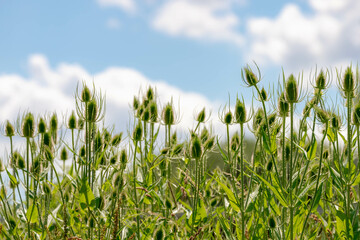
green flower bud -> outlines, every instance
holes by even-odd
[[[260,92],[260,99],[263,101],[267,101],[268,100],[268,96],[266,91],[263,87]]]
[[[240,124],[244,124],[246,121],[246,109],[244,103],[237,99],[236,101],[234,114],[235,122]]]
[[[135,128],[133,132],[133,137],[134,141],[139,142],[137,141],[141,141],[143,132],[142,126],[143,125],[139,122]]]
[[[354,89],[355,89],[355,85],[353,73],[351,67],[348,67],[345,72],[342,83],[342,88],[345,93],[353,93]],[[347,94],[345,96],[347,99]]]
[[[232,123],[233,117],[231,111],[230,111],[226,113],[225,112],[224,120],[223,120],[226,125],[228,125]]]
[[[230,142],[231,146],[231,150],[233,151],[236,151],[238,148],[240,144],[240,138],[238,133],[236,132],[232,137]]]
[[[100,131],[97,131],[97,134],[95,135],[94,142],[94,151],[98,153],[102,151],[104,143],[103,144],[103,139],[101,135]]]
[[[123,133],[122,132],[118,134],[113,137],[111,141],[111,145],[115,147],[117,147],[120,143],[121,142]]]
[[[290,107],[289,108],[289,103],[286,101],[284,92],[282,92],[279,98],[278,103],[278,110],[281,117],[285,117],[289,115]]]
[[[266,167],[267,171],[271,171],[273,166],[273,164],[272,160],[270,160],[267,165]]]
[[[356,126],[360,126],[360,103],[358,103],[355,107],[353,111],[353,112],[352,116],[353,114],[352,120],[353,118],[353,124]]]
[[[162,119],[165,125],[174,125],[175,121],[175,119],[173,107],[171,103],[169,103],[164,107],[162,115]]]
[[[134,96],[133,103],[133,109],[136,110],[139,108],[139,102],[138,98]]]
[[[148,122],[150,120],[151,114],[150,116],[150,111],[149,107],[146,107],[144,110],[143,114],[142,115],[142,120],[146,122]]]
[[[146,96],[148,101],[152,101],[153,100],[155,96],[153,88],[150,86],[149,87],[147,91]]]
[[[50,121],[50,131],[53,133],[57,132],[58,126],[58,122],[57,115],[54,113],[51,118]]]
[[[94,100],[92,100],[88,103],[87,108],[87,120],[90,122],[95,122],[98,117],[98,109],[97,102]]]
[[[68,123],[68,128],[73,130],[74,129],[78,128],[77,127],[77,123],[76,118],[74,111],[73,111],[69,118]]]
[[[320,122],[324,124],[328,122],[330,118],[329,114],[324,110],[320,108],[319,108],[316,106],[314,106],[314,107],[316,114],[317,117]]]
[[[50,195],[51,193],[51,188],[49,184],[45,182],[43,182],[42,188],[44,193],[47,195]]]
[[[6,123],[5,130],[5,134],[7,137],[11,137],[15,135],[15,131],[13,126],[8,120]]]
[[[82,101],[87,103],[88,102],[91,100],[91,94],[90,89],[86,86],[85,86],[81,94],[81,99]]]
[[[172,155],[176,155],[180,154],[183,149],[183,144],[178,144],[174,146],[172,151]]]
[[[68,153],[66,149],[66,147],[63,147],[61,151],[60,158],[61,160],[66,161],[68,158]]]
[[[297,82],[293,74],[291,74],[287,80],[285,84],[285,96],[286,100],[290,103],[294,103],[298,101],[298,89]]]
[[[269,226],[272,230],[273,229],[276,227],[276,222],[273,216],[270,216],[269,221]]]
[[[40,118],[38,125],[38,131],[40,134],[44,134],[46,131],[46,124],[44,119],[42,118]]]
[[[205,120],[206,115],[205,110],[205,108],[203,108],[199,113],[197,116],[196,120],[200,123],[203,123]]]
[[[126,159],[128,159],[126,151],[123,149],[120,153],[120,162],[122,165],[126,165],[128,160]]]
[[[198,136],[196,136],[192,139],[191,144],[191,148],[190,146],[191,152],[191,154],[193,158],[198,159],[201,157],[202,153],[202,148],[201,141]]]
[[[156,102],[152,101],[151,101],[149,106],[150,112],[150,121],[153,123],[157,122],[158,118],[158,111]]]
[[[325,89],[326,85],[326,78],[324,73],[321,69],[321,71],[316,80],[316,88],[320,90],[321,90]]]
[[[35,131],[35,123],[33,115],[30,113],[28,113],[23,120],[22,127],[22,133],[24,137],[29,138],[34,137]]]
[[[15,152],[14,151],[13,158],[14,160],[18,169],[25,169],[25,162],[24,158],[19,154],[21,153]]]
[[[253,86],[257,84],[258,83],[258,79],[257,77],[249,67],[244,67],[242,72],[243,78],[245,82],[248,86]],[[244,77],[244,71],[245,73],[245,80]]]
[[[201,132],[200,137],[200,138],[203,144],[208,138],[209,136],[209,133],[206,127],[205,126]]]
[[[210,149],[214,146],[215,142],[215,137],[212,137],[206,141],[204,145],[205,149]]]

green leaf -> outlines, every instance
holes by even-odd
[[[15,187],[18,183],[18,182],[14,176],[6,169],[6,171],[10,179],[10,180]]]
[[[27,211],[26,215],[27,219],[30,223],[38,223],[38,210],[36,206],[36,202],[34,201]]]
[[[79,191],[80,195],[80,204],[83,209],[85,208],[83,207],[93,207],[91,204],[92,202],[95,198],[93,193],[87,181],[85,177],[82,181],[82,183],[81,187]]]
[[[267,181],[256,173],[249,168],[248,169],[252,172],[266,185],[267,185],[274,194],[277,199],[279,200],[280,204],[284,206],[284,207],[288,207],[288,203],[287,205],[285,197],[282,194],[280,188],[279,190],[274,187]]]
[[[317,207],[320,201],[322,192],[323,183],[321,183],[316,193],[315,194],[313,206],[311,210],[312,211],[316,209],[317,209]]]
[[[240,212],[240,209],[238,205],[235,197],[233,192],[224,184],[219,181],[220,180],[215,179],[221,187],[225,192],[229,200],[231,206],[236,212]]]
[[[310,147],[308,152],[307,153],[307,157],[309,160],[313,160],[316,156],[317,146],[317,142],[315,138],[313,143]]]

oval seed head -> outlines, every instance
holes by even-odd
[[[285,161],[288,162],[290,161],[290,148],[291,148],[289,144],[286,144],[285,147]]]
[[[298,101],[298,89],[297,82],[293,74],[291,74],[288,78],[285,84],[285,96],[286,100],[290,103],[294,103]]]
[[[271,171],[273,166],[273,164],[272,160],[270,160],[267,165],[266,167],[267,171]]]
[[[21,153],[15,152],[13,158],[15,159],[17,168],[20,169],[25,169],[25,162],[24,158],[19,154]]]
[[[163,147],[160,151],[161,155],[166,155],[169,151],[170,150],[169,147],[165,147],[164,149]]]
[[[268,116],[269,127],[272,127],[275,122],[276,122],[276,117],[277,117],[276,113],[273,113]]]
[[[232,136],[231,141],[231,148],[234,152],[235,151],[237,150],[239,145],[240,145],[240,138],[238,133],[237,132]]]
[[[360,103],[356,105],[353,111],[353,124],[356,126],[360,126]]]
[[[329,114],[324,110],[320,108],[319,108],[316,106],[314,106],[314,107],[316,114],[317,117],[320,122],[324,124],[328,122],[330,118]]]
[[[135,96],[134,95],[133,104],[133,109],[136,110],[139,108],[139,99]]]
[[[153,123],[157,122],[158,118],[158,111],[156,102],[152,101],[151,101],[149,106],[150,110],[150,119],[152,123]]]
[[[147,91],[146,96],[148,101],[152,101],[153,100],[155,95],[154,96],[154,91],[152,87],[150,85]]]
[[[40,118],[38,125],[38,131],[40,134],[44,134],[46,131],[46,124],[44,119],[42,118]]]
[[[50,121],[50,131],[54,133],[55,132],[57,131],[58,127],[58,119],[56,114],[54,113],[51,118]]]
[[[263,87],[260,92],[260,99],[263,101],[267,101],[268,99],[268,95],[265,89],[263,88],[265,87]]]
[[[206,127],[205,126],[201,132],[200,137],[200,138],[203,144],[209,137],[209,133]]]
[[[54,157],[52,152],[50,148],[45,148],[45,154],[44,152],[45,156],[45,159],[48,161],[53,161]]]
[[[206,141],[204,145],[205,149],[210,149],[214,146],[215,142],[215,137],[212,137]]]
[[[32,173],[36,176],[40,174],[41,170],[41,164],[40,157],[36,157],[33,161],[31,165],[31,169],[30,169]]]
[[[63,147],[61,151],[60,158],[61,160],[66,161],[68,158],[68,153],[66,149],[66,147]]]
[[[15,219],[12,215],[7,216],[9,217],[8,223],[11,230],[14,230],[16,228],[17,224],[16,220]]]
[[[342,83],[342,90],[346,93],[353,93],[354,89],[355,89],[355,85],[353,73],[351,67],[348,67],[345,72]],[[346,95],[345,95],[346,97],[348,96]]]
[[[44,182],[42,187],[43,191],[46,195],[50,195],[51,193],[51,188],[49,184],[45,182]]]
[[[77,123],[78,127],[79,131],[80,130],[84,129],[84,119],[80,118],[79,118]]]
[[[91,100],[91,94],[90,90],[86,85],[82,91],[81,95],[81,99],[82,101],[87,103],[88,102]]]
[[[110,159],[110,163],[111,165],[115,165],[116,164],[118,159],[118,155],[113,155]]]
[[[256,130],[258,129],[260,125],[264,118],[264,112],[262,108],[258,108],[257,112],[256,112],[254,117],[253,120],[253,129]]]
[[[335,114],[332,114],[330,118],[331,127],[336,130],[339,130],[341,126],[341,121],[340,117]],[[359,112],[360,114],[360,110],[359,108]]]
[[[223,120],[226,125],[228,125],[232,123],[233,117],[231,111],[230,111],[226,113],[225,112],[224,120]]]
[[[154,240],[163,240],[164,238],[164,232],[162,228],[160,227],[155,233]]]
[[[120,133],[114,136],[111,141],[111,145],[115,147],[117,147],[120,143],[121,142],[123,133],[121,131]]]
[[[170,200],[171,199],[166,198],[165,205],[167,209],[172,209],[172,204]]]
[[[202,148],[201,141],[198,136],[196,136],[192,138],[191,145],[191,154],[193,158],[198,159],[201,157],[202,153]]]
[[[122,165],[126,165],[128,160],[127,154],[125,150],[123,150],[125,149],[121,150],[120,155],[120,162]]]
[[[85,157],[86,153],[85,145],[84,145],[80,148],[79,153],[80,157],[83,158]]]
[[[321,90],[325,89],[326,85],[326,78],[324,73],[321,69],[321,71],[318,76],[316,80],[316,88],[320,90]]]
[[[276,227],[276,222],[273,216],[270,216],[269,221],[269,226],[272,230],[273,229]]]
[[[74,111],[73,111],[69,118],[68,123],[68,128],[72,130],[77,128],[77,122],[76,117]]]
[[[135,128],[133,132],[133,137],[134,141],[139,142],[137,141],[141,141],[143,132],[142,126],[143,125],[139,122]]]
[[[171,145],[173,145],[177,144],[177,135],[176,131],[171,135],[171,138],[170,142],[171,140]]]
[[[6,123],[5,130],[5,134],[7,137],[11,137],[15,135],[15,131],[13,126],[8,120]]]
[[[28,113],[23,120],[22,129],[22,133],[24,137],[29,138],[33,137],[35,133],[35,123],[34,118],[32,113]]]
[[[5,200],[7,195],[7,191],[4,185],[5,184],[3,184],[0,189],[0,200]]]
[[[162,119],[165,125],[173,125],[175,122],[174,112],[173,107],[171,103],[168,103],[164,108],[163,110]]]
[[[244,103],[237,99],[236,101],[234,114],[235,120],[236,123],[243,124],[246,122],[246,109]]]
[[[323,157],[326,161],[328,159],[329,155],[329,150],[328,149],[324,151],[323,153]]]
[[[196,120],[200,123],[203,123],[204,122],[206,117],[205,108],[203,108],[199,113],[197,116]]]
[[[257,77],[249,67],[244,67],[243,70],[245,73],[245,81],[248,86],[253,86],[257,84],[258,80],[258,78]]]
[[[150,109],[151,108],[147,107],[144,109],[144,111],[142,115],[142,120],[146,122],[147,122],[149,121],[151,116],[150,113]]]
[[[95,122],[98,116],[98,109],[97,102],[94,100],[92,100],[88,103],[87,108],[87,120],[90,122]]]
[[[178,144],[174,146],[172,151],[172,155],[176,155],[180,154],[183,149],[183,144]]]
[[[281,117],[285,117],[289,115],[290,107],[289,108],[289,103],[286,101],[284,92],[282,92],[279,98],[278,103],[278,110]]]

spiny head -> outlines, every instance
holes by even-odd
[[[269,100],[268,99],[268,95],[264,87],[263,87],[260,92],[260,100],[265,101]]]
[[[141,141],[143,133],[143,130],[141,122],[139,122],[134,129],[133,134],[133,139],[136,143],[137,142]]]
[[[81,101],[85,102],[86,103],[90,101],[91,99],[91,93],[90,89],[86,86],[84,86],[84,87],[81,94]]]
[[[291,104],[292,103],[296,103],[298,100],[298,85],[296,80],[293,74],[291,74],[288,78],[285,84],[285,97],[287,101]]]
[[[88,101],[87,108],[87,120],[90,122],[95,122],[98,116],[98,111],[99,111],[97,103],[95,99],[94,99],[89,102]]]
[[[40,134],[44,134],[45,133],[47,129],[45,120],[42,118],[41,117],[38,123],[38,131]]]
[[[347,97],[349,93],[352,98],[353,93],[355,89],[355,82],[353,72],[351,67],[348,67],[345,72],[342,81],[342,86],[341,86],[346,98],[348,98]]]
[[[154,100],[155,96],[154,90],[153,89],[150,85],[146,93],[146,97],[148,101],[150,101]]]
[[[285,94],[286,93],[282,92],[279,98],[278,103],[278,110],[279,114],[281,117],[285,117],[289,115],[289,113],[290,109],[289,104],[286,100],[285,98]]]
[[[6,121],[5,130],[5,135],[8,137],[13,137],[15,135],[15,131],[13,125],[9,122],[11,121]]]
[[[34,137],[35,131],[35,123],[33,114],[29,112],[30,113],[27,113],[23,120],[22,127],[22,133],[24,137],[29,138]]]
[[[157,105],[155,101],[151,101],[149,105],[150,113],[150,120],[153,124],[154,123],[158,121],[158,110]]]
[[[173,106],[171,103],[168,103],[164,108],[162,114],[162,119],[165,125],[169,126],[170,125],[174,125],[175,123],[175,116]]]
[[[206,117],[205,108],[203,108],[198,114],[196,118],[196,119],[199,123],[203,123],[204,122]]]
[[[202,153],[202,146],[200,138],[196,135],[192,138],[190,149],[191,149],[191,156],[196,159],[199,159],[201,157]]]
[[[77,127],[77,122],[75,114],[75,112],[73,111],[68,120],[68,128],[72,130],[76,129]]]
[[[257,77],[254,73],[251,68],[247,66],[248,67],[244,67],[242,70],[243,81],[249,86],[253,86],[257,84],[259,81]]]
[[[234,116],[235,118],[235,122],[240,124],[244,124],[246,121],[246,111],[245,104],[239,99],[236,100]]]
[[[326,79],[326,77],[323,71],[321,70],[317,78],[316,79],[316,83],[315,87],[320,90],[321,90],[325,89],[327,84]]]
[[[354,107],[353,112],[353,124],[358,127],[359,125],[360,127],[360,103],[359,103]]]

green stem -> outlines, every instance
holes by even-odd
[[[290,146],[290,155],[289,174],[289,178],[290,182],[289,186],[290,204],[290,239],[293,240],[293,205],[292,186],[292,181],[293,163],[292,165],[293,157],[293,149],[294,145],[293,140],[293,121],[294,107],[294,103],[290,103]]]
[[[136,153],[137,149],[138,141],[135,141],[134,157],[133,160],[133,176],[134,194],[134,199],[136,211],[137,230],[137,236],[138,240],[140,240],[140,224],[139,213],[137,197],[136,184]]]

